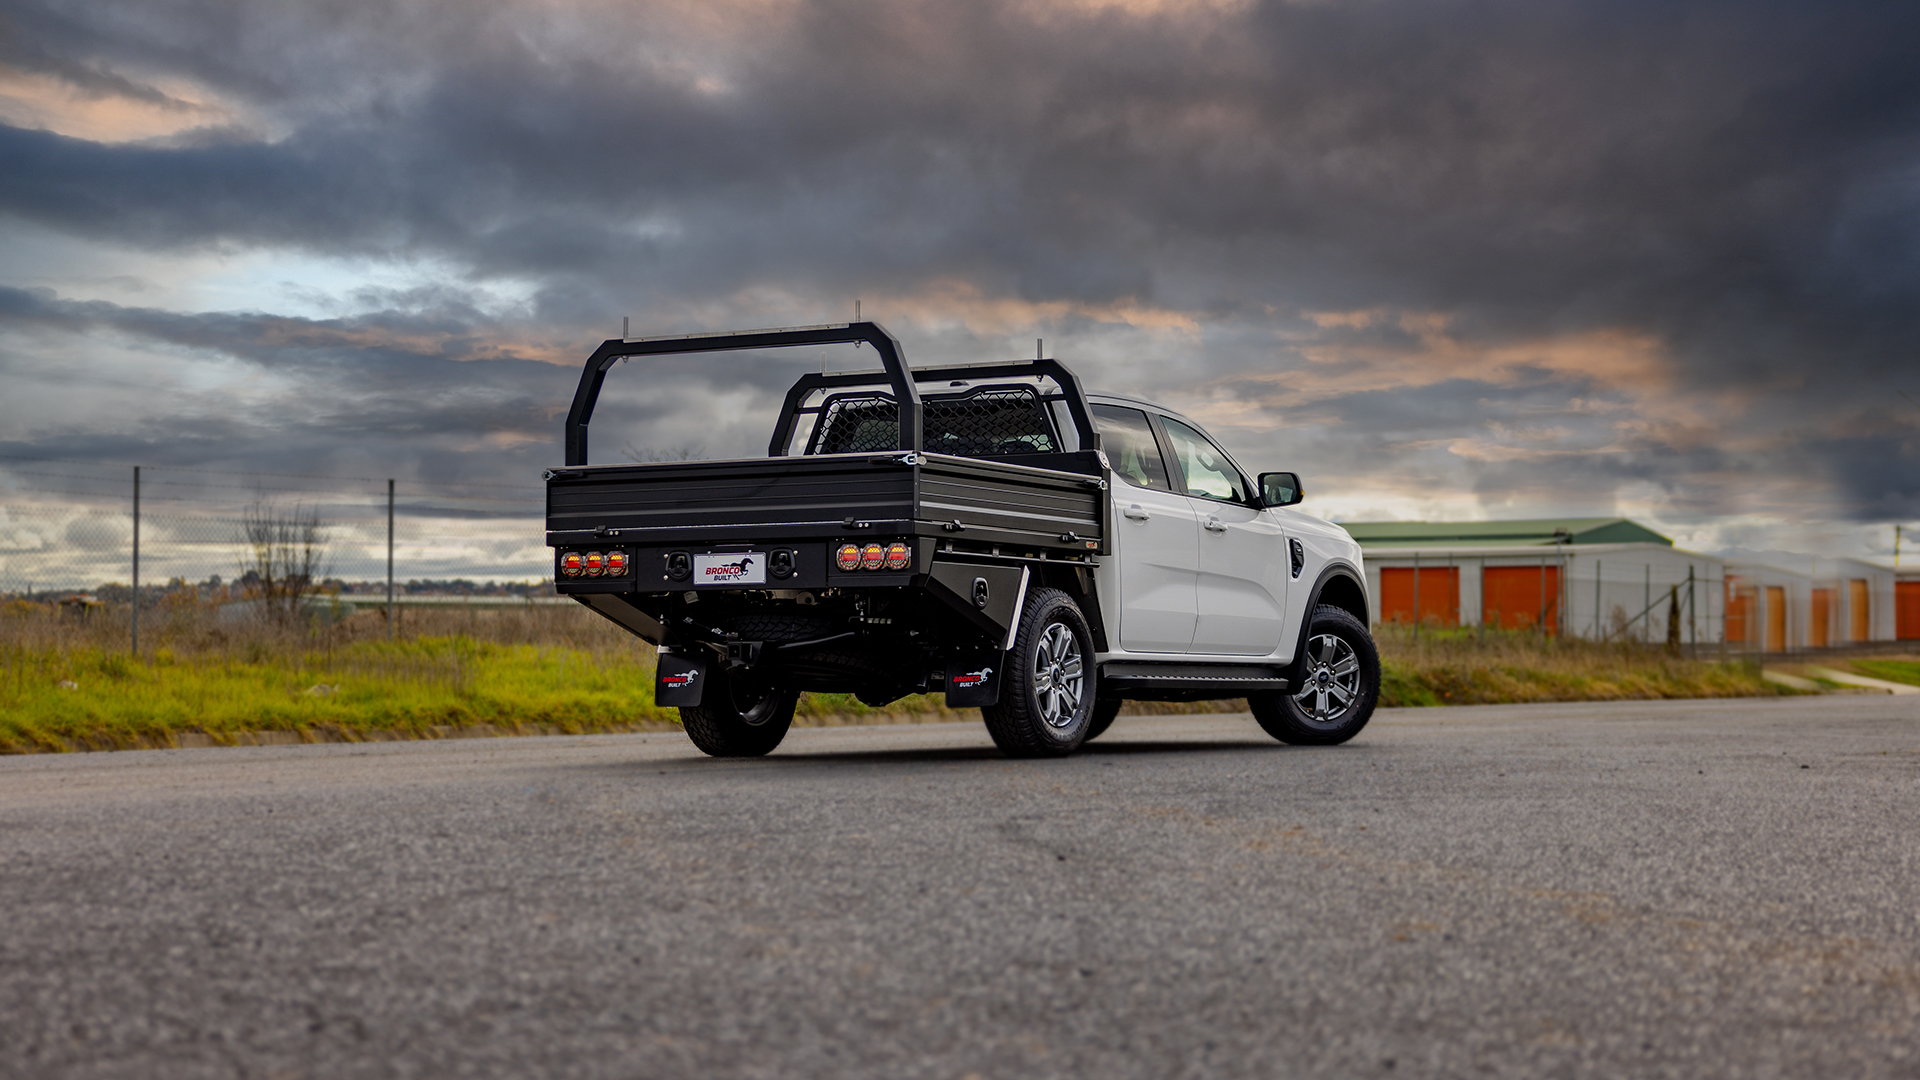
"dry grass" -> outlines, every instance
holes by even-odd
[[[297,626],[232,616],[184,598],[142,614],[142,655],[129,657],[127,613],[101,610],[84,619],[18,601],[0,605],[0,752],[57,750],[80,746],[172,745],[180,732],[201,732],[228,743],[251,731],[287,731],[336,737],[427,737],[463,726],[574,732],[676,727],[677,713],[652,702],[654,651],[618,628],[576,606],[402,608],[393,642],[377,609]],[[1388,706],[1766,695],[1780,693],[1748,665],[1684,661],[1644,647],[1540,639],[1531,635],[1429,630],[1418,636],[1391,626],[1379,632],[1385,676],[1381,703]],[[796,722],[805,725],[977,719],[977,712],[947,710],[939,696],[919,695],[874,710],[845,695],[804,694]],[[1244,711],[1244,700],[1185,704],[1135,703],[1129,713]]]
[[[1629,642],[1599,643],[1520,632],[1477,632],[1471,628],[1448,630],[1424,629],[1416,636],[1410,627],[1390,626],[1375,630],[1383,661],[1382,706],[1425,706],[1536,702],[1772,696],[1790,692],[1760,679],[1759,665],[1743,661],[1723,663],[1668,655],[1662,648]]]

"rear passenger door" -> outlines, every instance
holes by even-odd
[[[1196,585],[1199,525],[1190,499],[1177,491],[1146,413],[1138,409],[1096,403],[1091,410],[1116,483],[1112,493],[1120,585],[1118,644],[1129,652],[1184,653],[1193,641],[1197,615]]]
[[[1160,416],[1174,464],[1173,481],[1184,491],[1199,525],[1196,585],[1197,626],[1189,649],[1192,653],[1266,656],[1277,650],[1283,635],[1286,592],[1289,580],[1286,540],[1276,514],[1253,505],[1249,481],[1217,446],[1198,430],[1172,417]]]

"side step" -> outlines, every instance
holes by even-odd
[[[1118,661],[1104,664],[1099,671],[1099,691],[1101,695],[1133,700],[1172,701],[1192,701],[1239,697],[1250,693],[1284,691],[1289,688],[1289,681],[1281,675],[1282,668],[1255,664],[1215,664]]]

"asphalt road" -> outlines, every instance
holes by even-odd
[[[0,1075],[12,1077],[929,1077],[1920,1076],[1920,700],[1866,696],[1777,701],[1480,708],[1383,712],[1355,743],[1335,749],[1286,749],[1242,717],[1126,719],[1076,758],[1042,763],[1003,760],[975,724],[796,731],[772,758],[742,763],[703,759],[677,734],[123,753],[0,759]]]

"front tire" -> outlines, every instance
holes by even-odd
[[[1102,735],[1113,723],[1124,704],[1123,700],[1115,698],[1096,698],[1093,710],[1083,742],[1090,741]]]
[[[1377,650],[1368,630],[1357,618],[1342,609],[1322,605],[1316,608],[1301,648],[1299,687],[1286,691],[1249,695],[1249,705],[1258,724],[1277,740],[1294,745],[1335,745],[1350,740],[1366,725],[1379,699],[1380,665]]]
[[[780,744],[791,725],[799,691],[752,686],[742,679],[716,674],[705,689],[701,706],[682,706],[679,710],[684,729],[694,744],[703,752],[714,757],[743,757],[764,756]]]
[[[1077,605],[1063,592],[1049,588],[1029,591],[1013,649],[1006,654],[999,704],[982,708],[983,719],[996,745],[1010,757],[1064,756],[1076,750],[1086,738],[1095,705],[1095,679],[1091,634]]]

